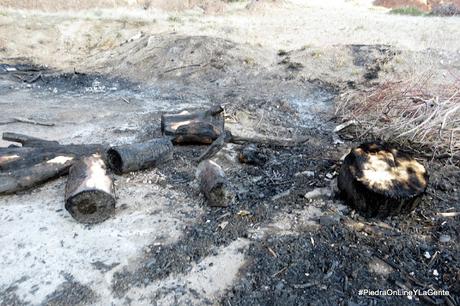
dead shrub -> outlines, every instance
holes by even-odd
[[[346,120],[355,120],[359,125],[358,138],[365,138],[371,135],[387,141],[398,143],[415,148],[428,150],[433,156],[460,159],[460,81],[447,85],[434,85],[430,83],[431,74],[423,74],[420,78],[406,81],[387,82],[362,91],[350,91],[343,93],[337,101],[336,114]]]

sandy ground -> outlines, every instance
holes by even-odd
[[[109,50],[130,39],[136,39],[141,32],[147,35],[167,32],[188,35],[202,35],[227,39],[237,43],[263,47],[275,52],[281,49],[287,51],[301,48],[306,46],[323,47],[346,44],[388,44],[404,50],[423,50],[429,48],[454,51],[459,49],[459,18],[446,18],[436,17],[424,18],[407,16],[387,15],[387,9],[372,7],[365,1],[345,1],[335,0],[326,2],[308,1],[292,1],[275,4],[262,3],[249,10],[241,9],[241,3],[233,4],[224,15],[205,15],[198,9],[181,13],[122,9],[86,11],[74,13],[43,13],[3,9],[0,15],[0,48],[3,57],[25,57],[34,59],[41,64],[46,64],[59,68],[71,68],[78,63],[93,64],[87,58],[104,50]],[[20,30],[21,36],[15,35]]]
[[[230,162],[226,170],[243,195],[259,196],[252,188],[257,184],[270,186],[270,192],[260,187],[260,199],[245,201],[227,212],[206,208],[194,185],[191,155],[197,156],[203,148],[180,149],[175,153],[174,170],[167,166],[115,178],[118,198],[116,215],[98,226],[84,226],[75,222],[62,206],[65,177],[31,191],[0,198],[0,305],[144,305],[220,304],[242,277],[248,277],[248,251],[255,242],[268,237],[289,237],[294,234],[304,235],[317,230],[319,216],[334,214],[342,216],[348,212],[342,202],[319,198],[310,201],[298,195],[316,187],[329,188],[331,182],[323,176],[334,171],[322,158],[338,159],[348,150],[346,145],[335,146],[332,136],[333,99],[338,88],[348,81],[361,82],[367,68],[353,63],[357,58],[349,44],[383,44],[401,52],[381,71],[381,78],[404,77],[437,67],[439,82],[452,82],[456,77],[448,71],[460,69],[460,18],[428,18],[388,15],[386,9],[373,7],[366,1],[308,1],[292,0],[274,4],[262,2],[246,8],[246,2],[229,3],[224,13],[208,14],[199,8],[179,12],[117,8],[70,12],[42,12],[1,8],[0,13],[0,64],[26,62],[47,66],[55,71],[84,72],[89,76],[75,82],[59,75],[55,81],[28,84],[20,82],[9,73],[0,75],[0,122],[18,116],[56,123],[52,128],[21,124],[0,125],[0,132],[14,131],[69,143],[103,143],[117,144],[147,139],[158,134],[159,117],[162,112],[191,108],[203,108],[217,102],[225,104],[228,125],[232,132],[268,134],[287,137],[311,133],[310,146],[297,152],[268,151],[290,167],[286,176],[277,168],[285,165],[270,165],[270,169],[244,169],[244,178]],[[282,189],[276,177],[297,180],[293,186]],[[267,217],[241,218],[240,213],[246,209]],[[200,248],[200,230],[212,238]],[[375,279],[384,273],[370,264]],[[305,153],[312,158],[308,163],[295,161],[305,159]],[[226,238],[221,241],[215,235],[223,232]],[[315,172],[313,182],[307,180],[310,172]],[[370,63],[382,55],[370,55]],[[293,209],[281,204],[293,202]],[[448,251],[455,250],[455,245],[449,245]],[[268,206],[269,213],[259,212]],[[451,197],[459,196],[455,188]],[[1,147],[10,144],[0,140]]]

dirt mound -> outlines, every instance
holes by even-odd
[[[252,48],[239,45],[227,40],[203,36],[173,36],[155,35],[142,37],[137,40],[128,42],[115,49],[99,55],[96,61],[96,67],[111,67],[105,72],[140,81],[149,82],[157,80],[181,79],[186,83],[196,80],[205,80],[218,85],[222,85],[229,81],[232,76],[241,76],[247,72],[257,68],[257,62],[263,62],[263,56]]]

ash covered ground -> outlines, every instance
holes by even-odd
[[[67,143],[100,143],[119,144],[147,140],[160,135],[160,115],[165,112],[203,109],[219,103],[225,108],[226,127],[234,134],[246,136],[307,137],[308,141],[292,148],[260,144],[257,149],[268,159],[264,166],[242,165],[236,157],[243,145],[227,144],[218,155],[236,195],[236,202],[227,208],[208,208],[195,181],[196,159],[207,146],[175,146],[173,160],[156,168],[114,177],[117,197],[116,214],[102,224],[87,226],[76,223],[64,209],[63,196],[66,179],[62,178],[26,192],[0,198],[0,305],[186,305],[377,305],[460,304],[459,218],[441,214],[460,211],[460,168],[447,160],[432,160],[416,152],[414,156],[426,165],[430,173],[430,187],[421,205],[412,214],[381,219],[364,218],[349,208],[335,193],[335,180],[342,156],[359,143],[350,135],[337,135],[332,131],[338,123],[333,104],[344,90],[363,89],[401,70],[402,58],[406,68],[419,59],[433,60],[433,50],[408,51],[386,44],[350,44],[322,49],[308,47],[270,52],[263,48],[214,37],[169,33],[140,36],[91,57],[81,68],[61,69],[19,57],[4,57],[0,63],[0,121],[21,117],[56,123],[52,128],[18,123],[0,125],[0,132],[13,131]],[[447,290],[450,296],[381,296],[359,295],[361,289]],[[458,64],[458,54],[445,52],[439,57]],[[305,193],[318,189],[324,192],[319,197],[306,198]],[[441,64],[439,71],[451,70]]]

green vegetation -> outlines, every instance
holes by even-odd
[[[427,14],[422,11],[414,7],[405,7],[403,8],[397,8],[393,9],[388,13],[393,14],[405,15],[416,16],[424,16]]]
[[[166,19],[170,22],[174,22],[181,23],[182,21],[179,17],[175,16],[170,16]]]

